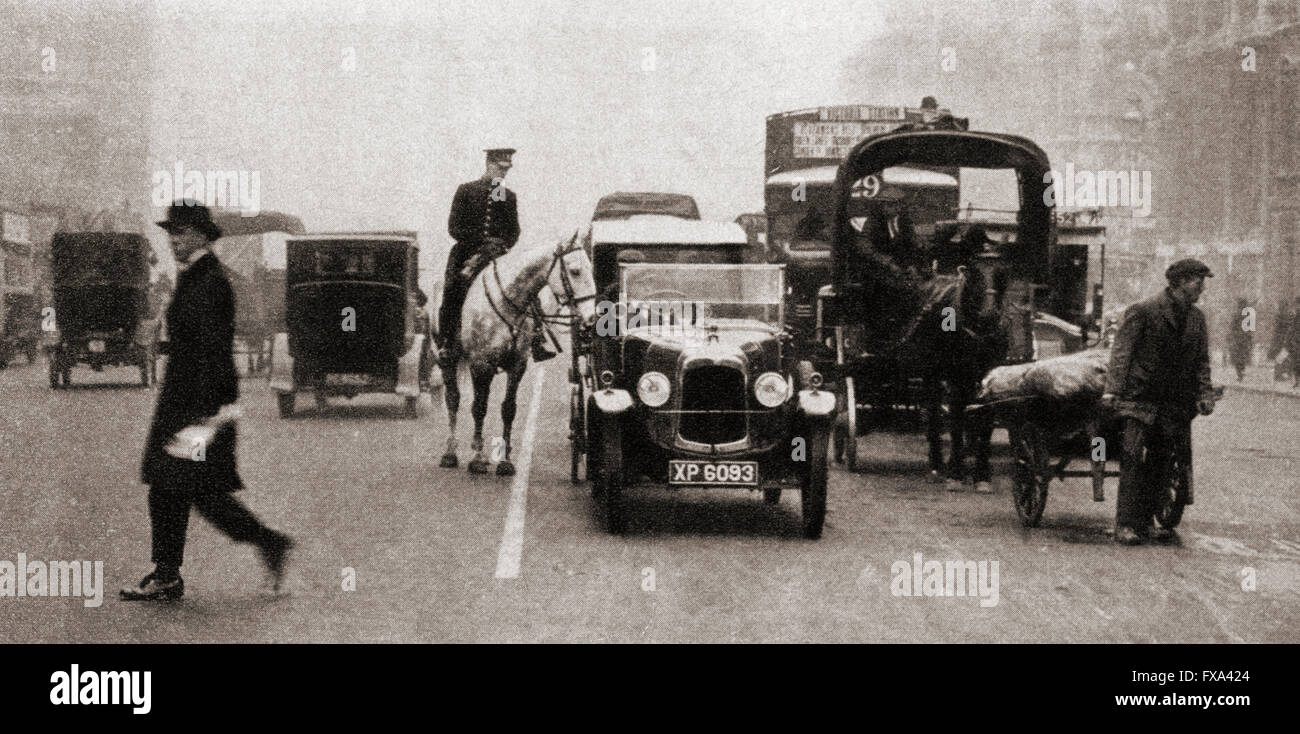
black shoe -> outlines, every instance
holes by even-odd
[[[1124,545],[1133,546],[1142,544],[1144,541],[1144,537],[1131,527],[1123,526],[1118,526],[1115,531],[1114,538],[1115,542]]]
[[[145,576],[138,586],[130,587],[125,587],[120,590],[120,599],[127,601],[164,600],[175,600],[182,597],[184,590],[184,584],[179,574],[170,580],[158,581],[155,571]]]
[[[1152,541],[1164,544],[1169,544],[1178,543],[1180,539],[1175,529],[1154,525],[1147,531],[1147,537]]]
[[[276,533],[274,537],[259,549],[259,553],[272,577],[273,589],[278,591],[286,570],[289,553],[295,544],[287,535]]]
[[[533,340],[532,345],[532,362],[542,362],[554,358],[558,354],[548,346],[544,337]]]

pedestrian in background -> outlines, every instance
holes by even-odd
[[[1156,296],[1127,308],[1112,351],[1102,405],[1115,409],[1123,423],[1120,483],[1118,488],[1115,542],[1133,546],[1149,539],[1168,543],[1177,539],[1175,531],[1153,524],[1163,498],[1164,472],[1177,451],[1184,462],[1190,461],[1190,423],[1194,416],[1212,414],[1215,400],[1210,374],[1207,327],[1203,313],[1195,306],[1212,271],[1202,262],[1188,258],[1172,264],[1166,271],[1168,286]]]
[[[1293,381],[1293,388],[1300,388],[1300,296],[1296,296],[1286,332],[1287,335],[1283,343],[1288,353],[1288,359],[1290,363],[1290,369]]]
[[[1274,361],[1274,381],[1282,381],[1292,372],[1293,354],[1283,354],[1289,339],[1294,316],[1284,299],[1279,304],[1278,310],[1274,322],[1273,336],[1267,356],[1269,360]]]
[[[1253,348],[1253,330],[1247,330],[1245,321],[1247,310],[1249,306],[1247,299],[1238,297],[1236,308],[1227,321],[1227,336],[1231,363],[1236,371],[1239,382],[1243,381],[1246,368],[1250,361]]]
[[[278,589],[292,544],[290,537],[264,526],[232,493],[244,487],[236,468],[236,432],[238,381],[233,356],[235,306],[233,292],[219,261],[208,245],[222,235],[206,206],[183,199],[170,206],[167,219],[157,224],[167,231],[179,271],[175,291],[166,314],[168,359],[142,464],[142,481],[149,486],[148,503],[152,532],[152,558],[155,568],[137,585],[120,590],[123,600],[170,600],[182,597],[185,586],[180,574],[191,506],[232,540],[255,544]]]

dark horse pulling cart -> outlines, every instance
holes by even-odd
[[[1044,178],[1051,169],[1046,154],[1030,140],[1016,136],[955,130],[920,129],[897,131],[871,137],[853,147],[839,168],[835,185],[837,202],[832,245],[833,283],[819,293],[815,340],[824,347],[816,367],[835,380],[842,408],[835,449],[851,470],[856,465],[856,438],[900,411],[916,413],[927,407],[931,422],[931,469],[937,471],[937,425],[942,382],[949,383],[954,455],[949,471],[963,459],[964,404],[973,398],[973,387],[985,370],[997,364],[1032,359],[1033,317],[1036,284],[1048,281],[1050,247],[1054,241],[1053,207],[1043,198]],[[1012,169],[1017,175],[1020,202],[1014,238],[995,250],[987,244],[979,251],[951,248],[943,238],[927,251],[871,222],[860,225],[851,214],[856,182],[889,168],[902,165],[945,168]],[[963,235],[965,246],[977,240]],[[989,345],[1000,344],[993,355]]]

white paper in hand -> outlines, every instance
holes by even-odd
[[[216,428],[205,425],[189,426],[178,431],[173,438],[164,448],[167,454],[175,458],[194,461],[201,461],[205,459],[207,449],[210,445],[216,433]]]

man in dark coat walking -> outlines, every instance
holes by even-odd
[[[1244,380],[1245,369],[1249,364],[1253,347],[1253,340],[1254,332],[1245,328],[1249,305],[1247,299],[1238,297],[1236,308],[1228,320],[1228,335],[1230,359],[1240,382]]]
[[[453,199],[449,216],[448,230],[455,243],[449,255],[444,277],[443,297],[439,315],[439,336],[444,353],[449,356],[459,348],[459,333],[463,304],[470,286],[477,275],[495,259],[511,249],[518,241],[520,234],[516,194],[504,186],[504,178],[512,166],[513,148],[490,148],[485,150],[486,160],[485,172],[480,178],[460,185]],[[541,361],[556,356],[545,343],[545,328],[537,330],[532,346],[534,361]]]
[[[1294,299],[1294,306],[1289,314],[1282,310],[1279,314],[1275,328],[1274,338],[1270,350],[1270,359],[1275,359],[1285,350],[1287,355],[1285,359],[1278,362],[1279,367],[1275,369],[1275,380],[1278,380],[1278,372],[1289,372],[1293,380],[1293,387],[1300,388],[1300,295]]]
[[[1182,259],[1166,270],[1168,285],[1159,295],[1127,308],[1112,351],[1102,403],[1115,409],[1123,422],[1121,473],[1118,492],[1115,541],[1132,546],[1147,540],[1172,541],[1177,537],[1173,530],[1152,525],[1161,501],[1162,471],[1173,452],[1183,451],[1185,460],[1190,458],[1190,423],[1195,414],[1208,415],[1214,410],[1215,397],[1211,379],[1206,321],[1202,312],[1194,306],[1204,287],[1205,278],[1213,276],[1208,267],[1195,259]]]
[[[238,381],[233,358],[235,304],[232,288],[209,244],[221,236],[206,207],[185,199],[170,206],[167,220],[157,223],[168,232],[179,271],[175,292],[166,313],[168,361],[142,463],[142,481],[149,485],[148,502],[152,531],[152,559],[156,568],[136,586],[121,589],[124,600],[163,600],[180,598],[185,587],[180,575],[190,509],[194,507],[206,519],[235,541],[255,543],[278,588],[292,543],[288,537],[263,525],[232,493],[243,487],[236,465],[236,432]]]

